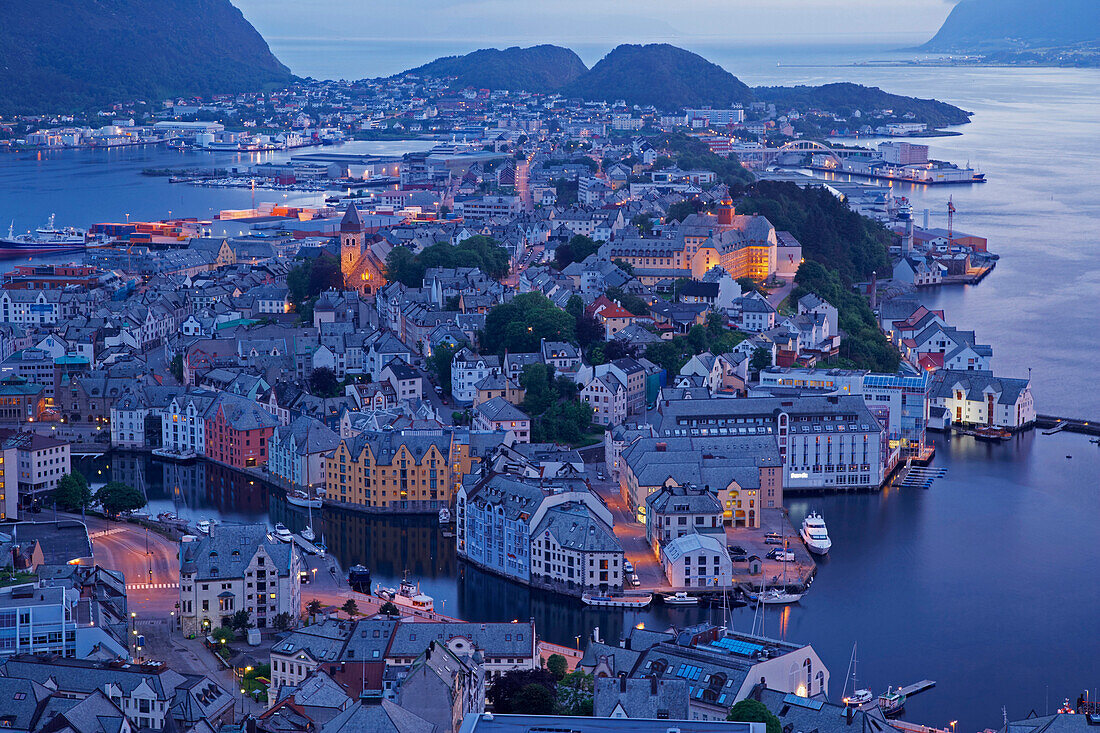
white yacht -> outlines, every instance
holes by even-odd
[[[286,526],[281,523],[277,523],[274,528],[273,536],[277,539],[284,542],[290,542],[292,539],[292,534]]]
[[[800,534],[810,552],[819,555],[824,555],[828,553],[832,544],[828,534],[825,522],[819,513],[813,511],[803,519]]]

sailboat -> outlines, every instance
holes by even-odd
[[[311,542],[316,539],[316,535],[312,527],[312,506],[307,505],[308,517],[308,525],[301,531],[301,535],[306,541]]]
[[[863,705],[871,702],[874,698],[872,691],[869,689],[856,689],[857,644],[854,643],[852,655],[849,667],[849,675],[846,677],[844,689],[842,695],[842,699],[846,706],[850,706],[858,708]],[[843,694],[847,692],[849,679],[853,688],[853,692],[850,696]]]

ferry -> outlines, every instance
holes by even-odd
[[[14,224],[10,225],[7,237],[0,238],[0,255],[55,254],[81,251],[86,248],[104,246],[107,242],[104,238],[90,236],[86,230],[69,227],[58,230],[55,226],[55,217],[51,214],[46,226],[37,229],[32,233],[14,235]]]
[[[606,595],[596,595],[586,592],[581,597],[582,602],[587,605],[601,607],[636,608],[643,608],[649,605],[652,601],[652,594],[624,595],[604,594]]]
[[[832,544],[824,521],[820,514],[812,510],[803,520],[800,533],[802,538],[810,552],[819,555],[826,555],[829,551]]]
[[[415,611],[431,613],[434,611],[434,599],[430,596],[421,592],[418,584],[410,582],[406,575],[397,589],[386,587],[379,584],[374,590],[374,595],[392,603],[399,607]]]
[[[900,689],[895,691],[890,687],[887,692],[879,695],[878,702],[879,708],[884,715],[888,717],[898,715],[903,711],[906,700],[906,696]]]

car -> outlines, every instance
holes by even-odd
[[[732,561],[736,562],[745,561],[748,559],[748,552],[743,547],[736,545],[729,545],[727,548]]]
[[[435,392],[439,394],[442,394],[442,387],[438,385],[435,385],[434,388]]]
[[[632,587],[637,587],[641,585],[640,580],[637,574],[632,574],[630,577],[630,583]]]
[[[634,573],[634,567],[629,560],[624,560],[623,568],[626,573]]]
[[[601,471],[597,471],[597,478],[600,480],[604,480],[606,479],[606,475]]]
[[[779,545],[783,544],[783,539],[781,535],[774,532],[765,534],[765,544]]]
[[[789,562],[795,562],[795,555],[793,551],[787,550],[780,548],[776,548],[768,553],[767,557],[778,561]]]

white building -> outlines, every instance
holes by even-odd
[[[547,511],[532,532],[531,553],[531,581],[566,587],[604,591],[621,589],[623,584],[623,548],[611,529],[612,519],[605,506],[596,502],[584,503],[574,502],[553,507]]]
[[[934,374],[930,391],[930,406],[944,408],[950,416],[952,423],[979,426],[989,426],[1013,430],[1024,427],[1035,421],[1036,413],[1029,379],[997,378],[989,371],[971,371],[939,370]]]
[[[594,377],[583,386],[579,393],[579,398],[589,404],[593,410],[592,421],[597,424],[611,426],[624,423],[627,418],[627,389],[617,377],[609,371]]]
[[[501,367],[500,358],[494,355],[480,356],[465,348],[456,353],[452,359],[451,374],[451,393],[456,401],[464,403],[472,403],[477,395],[476,385],[483,379],[492,374],[501,374]]]
[[[174,397],[165,409],[162,419],[162,447],[178,453],[192,453],[205,456],[205,412],[214,401],[216,393],[196,390]]]
[[[671,586],[675,588],[725,587],[732,583],[732,563],[724,542],[724,535],[689,533],[672,540],[662,545],[660,551],[662,567]]]
[[[180,543],[180,610],[181,626],[184,634],[202,634],[222,625],[222,620],[231,618],[238,611],[248,611],[250,621],[259,628],[273,628],[276,615],[285,613],[296,619],[301,611],[300,578],[302,567],[299,554],[294,545],[273,539],[264,525],[214,525],[209,536],[194,542]]]

